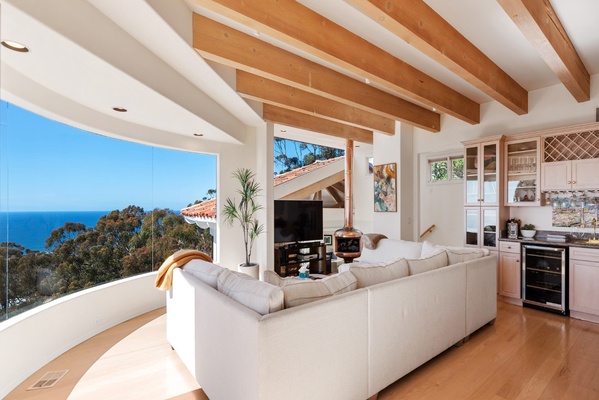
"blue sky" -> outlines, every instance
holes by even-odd
[[[124,208],[130,205],[138,205],[147,210],[154,208],[168,208],[178,210],[198,199],[202,199],[208,190],[216,188],[216,156],[176,151],[142,145],[110,138],[76,129],[29,112],[14,105],[1,101],[0,117],[2,125],[0,144],[0,211],[105,211]]]

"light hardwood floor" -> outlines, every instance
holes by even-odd
[[[459,348],[453,347],[379,393],[379,400],[442,399],[446,400],[485,399],[499,400],[524,399],[599,399],[599,325],[527,308],[515,306],[499,302],[497,320],[494,326],[486,326],[471,336],[470,340]],[[70,351],[39,371],[5,399],[14,399],[149,399],[206,400],[206,396],[182,365],[166,341],[164,310],[160,309],[120,325],[94,338]],[[53,388],[26,392],[25,388],[46,371],[67,368],[72,370]]]

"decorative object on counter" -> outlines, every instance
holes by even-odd
[[[521,220],[513,218],[515,219],[509,219],[507,222],[507,229],[508,239],[516,239],[518,238],[518,234],[520,222],[520,221]]]
[[[535,236],[536,232],[535,225],[531,224],[526,224],[521,227],[521,233],[524,238],[532,238]]]

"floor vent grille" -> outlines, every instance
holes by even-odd
[[[43,376],[26,390],[31,390],[44,389],[52,387],[63,377],[64,377],[69,370],[62,370],[58,371],[51,371],[44,374]]]

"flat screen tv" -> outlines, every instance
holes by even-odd
[[[309,241],[323,240],[323,206],[322,201],[310,200],[274,200],[274,214],[275,242],[279,243]]]

